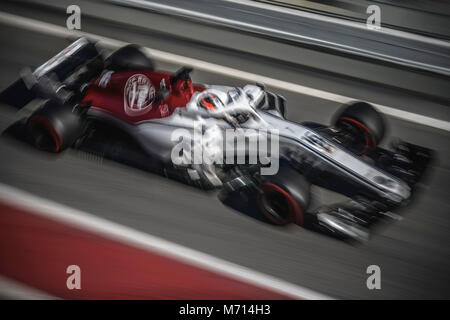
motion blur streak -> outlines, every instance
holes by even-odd
[[[209,6],[207,1],[199,6],[192,2],[195,5],[184,7],[187,2],[178,0],[170,1],[147,0],[109,0],[114,3],[161,12],[172,15],[205,21],[234,28],[276,37],[280,39],[288,39],[300,43],[313,43],[322,47],[331,48],[346,53],[357,53],[362,56],[369,57],[376,57],[382,61],[391,61],[401,65],[410,66],[424,70],[431,70],[444,75],[449,75],[448,67],[431,64],[425,60],[417,61],[418,52],[416,46],[415,59],[400,57],[398,51],[394,54],[384,51],[378,51],[377,45],[369,48],[361,47],[361,34],[354,33],[355,38],[359,38],[358,45],[354,42],[343,42],[341,37],[323,39],[318,32],[311,34],[304,29],[299,33],[298,25],[307,24],[313,21],[321,21],[323,29],[332,29],[344,25],[352,28],[353,32],[360,28],[364,33],[367,29],[365,24],[306,12],[259,3],[252,1],[230,1],[226,0],[218,1]],[[422,43],[434,43],[440,46],[448,47],[448,43],[443,41],[383,27],[379,34],[390,35],[404,39],[413,39]],[[251,15],[227,18],[229,15],[234,16],[233,11],[239,11],[243,13],[256,8],[263,10],[254,13],[265,18],[255,22]],[[271,20],[272,16],[275,11],[284,13]],[[289,28],[289,20],[299,22]],[[300,17],[309,18],[308,22],[302,21]],[[284,23],[277,26],[277,19]],[[215,3],[218,7],[215,11],[213,8]],[[432,56],[429,50],[427,56]],[[229,4],[233,2],[234,6]]]
[[[224,66],[178,55],[154,49],[145,48],[146,52],[156,59],[166,62],[183,64],[191,66],[197,69],[225,75],[244,80],[254,82],[259,82],[273,87],[330,101],[341,103],[346,103],[356,99],[324,91],[260,75],[255,74]],[[59,37],[80,37],[84,36],[102,43],[103,45],[115,48],[126,45],[125,42],[84,32],[80,32],[70,31],[63,27],[3,12],[0,12],[0,22],[34,31],[37,31]],[[382,112],[388,115],[415,123],[447,131],[450,131],[450,122],[394,108],[378,104],[371,103]]]
[[[330,299],[328,297],[210,256],[90,215],[31,195],[0,183],[0,262],[0,273],[61,298],[102,299],[285,299]],[[68,290],[66,286],[67,275],[65,272],[68,265],[78,265],[81,269],[81,290]]]

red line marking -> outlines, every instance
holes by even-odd
[[[252,284],[230,278],[157,253],[124,244],[72,226],[45,218],[7,204],[0,202],[0,274],[4,275],[57,297],[68,299],[286,299],[291,297]],[[66,281],[69,276],[66,272],[67,267],[74,264],[81,268],[81,290],[69,290],[66,286]]]

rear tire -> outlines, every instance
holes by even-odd
[[[107,69],[114,71],[142,70],[154,70],[154,64],[153,60],[143,53],[140,47],[134,44],[130,44],[119,49],[112,53],[105,61],[105,65]]]
[[[82,123],[80,117],[72,112],[69,108],[49,102],[34,112],[27,121],[27,136],[31,143],[39,150],[55,153],[60,152],[71,146],[81,134]]]
[[[261,211],[269,222],[278,225],[286,225],[292,223],[302,226],[304,224],[305,216],[310,200],[310,184],[305,178],[291,167],[285,166],[280,168],[279,172],[273,176],[263,176],[263,180],[260,185],[260,191],[257,197],[258,206]]]

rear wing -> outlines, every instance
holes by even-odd
[[[100,55],[94,43],[90,42],[85,38],[80,38],[71,44],[39,67],[33,72],[36,77],[39,78],[50,73],[55,74],[60,81],[64,80],[80,67],[99,57]],[[20,109],[37,97],[28,89],[22,79],[18,79],[10,86],[0,93],[0,103],[6,104],[15,107],[16,109]]]

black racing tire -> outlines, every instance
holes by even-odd
[[[310,183],[299,173],[289,166],[282,166],[276,175],[270,176],[262,176],[262,179],[257,197],[257,204],[260,211],[270,223],[278,225],[286,225],[292,223],[302,226],[304,223],[305,217],[310,201]]]
[[[112,53],[105,61],[105,65],[106,69],[114,71],[144,70],[154,70],[154,63],[152,59],[142,52],[142,50],[138,45],[130,44],[119,49]]]
[[[375,148],[382,140],[385,134],[386,127],[384,118],[380,112],[375,109],[372,105],[366,102],[356,101],[345,105],[337,112],[334,118],[334,125],[337,127],[343,127],[350,126],[357,129],[356,131],[366,140],[366,148]]]
[[[48,102],[32,114],[27,121],[26,130],[28,139],[37,149],[53,153],[58,153],[73,145],[76,139],[80,137],[82,130],[82,121],[79,116],[73,113],[71,109],[66,106],[62,106],[54,103]]]

